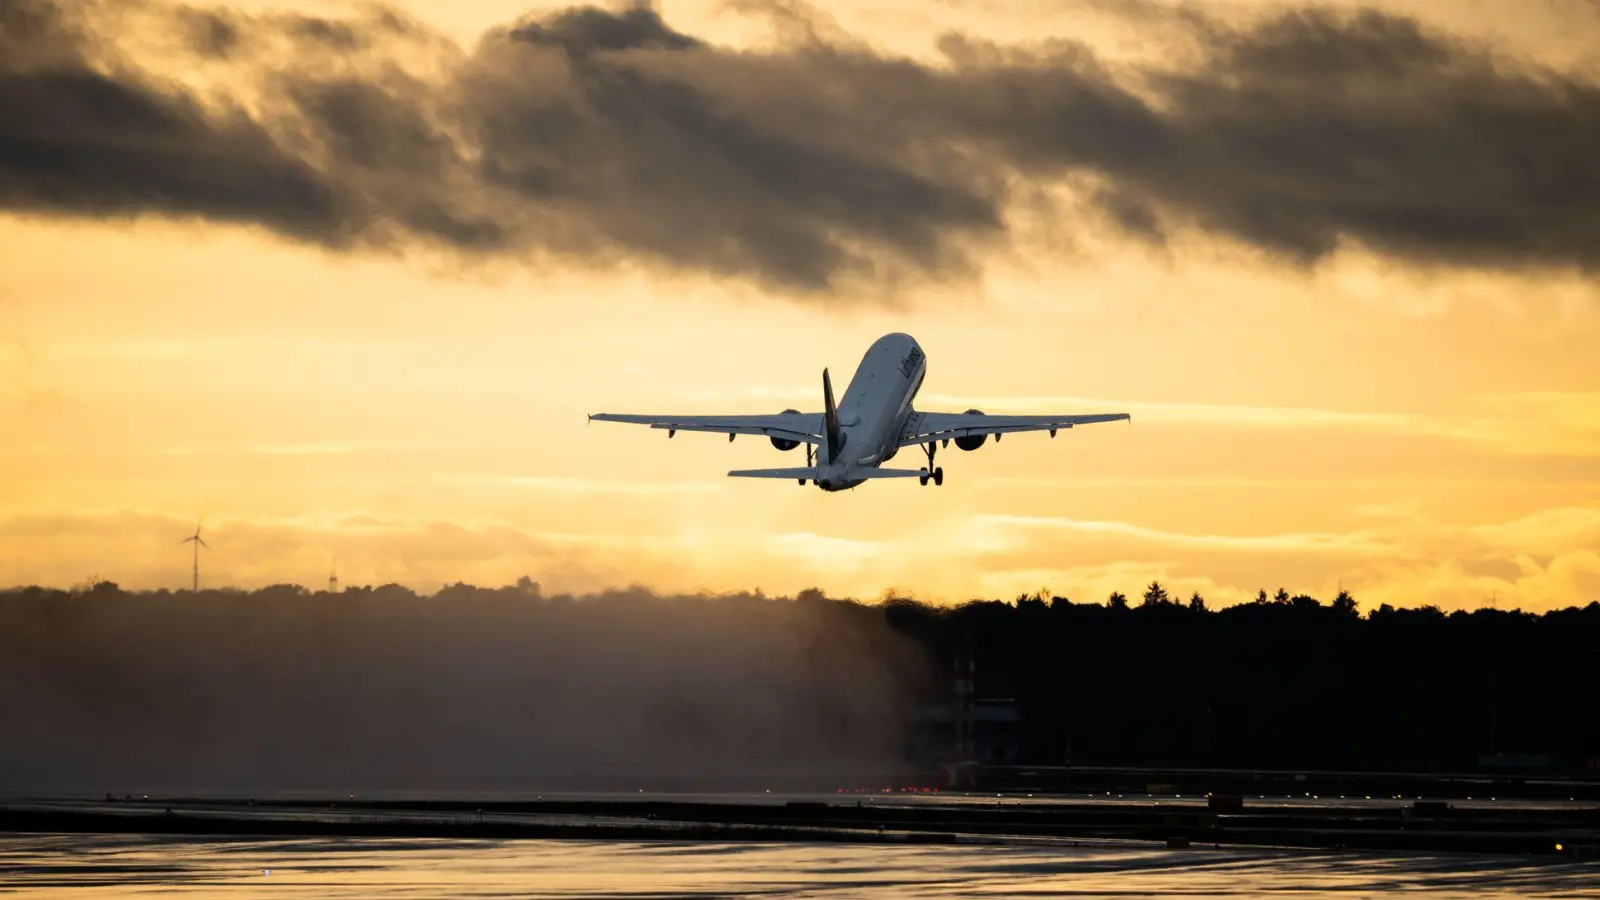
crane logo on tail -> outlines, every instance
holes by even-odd
[[[913,346],[909,353],[903,359],[899,368],[902,373],[906,378],[910,378],[917,365],[923,358],[923,352],[919,346]]]

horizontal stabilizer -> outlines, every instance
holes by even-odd
[[[812,467],[795,467],[789,468],[734,470],[727,473],[731,477],[765,478],[784,479],[799,479],[814,480],[817,476],[817,469]]]
[[[731,477],[736,477],[815,480],[819,477],[817,468],[810,467],[734,470],[727,473]],[[923,477],[929,473],[924,469],[885,469],[873,467],[849,468],[842,477],[846,480],[851,481],[867,479]]]

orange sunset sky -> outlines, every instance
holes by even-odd
[[[1370,3],[955,0],[801,4],[688,0],[590,10],[513,0],[393,0],[389,3],[0,0],[0,585],[70,585],[95,575],[135,588],[188,586],[190,549],[177,543],[204,519],[203,585],[322,584],[334,557],[343,583],[504,584],[526,573],[549,590],[802,590],[874,599],[890,589],[944,602],[1042,589],[1088,602],[1158,580],[1226,605],[1266,587],[1403,606],[1556,608],[1600,598],[1600,8],[1583,0],[1374,0]],[[881,482],[842,494],[723,477],[729,468],[799,464],[765,443],[585,422],[587,412],[737,413],[819,408],[822,367],[842,385],[873,338],[891,330],[913,333],[930,356],[921,409],[1133,413],[1123,422],[942,453],[943,488]]]

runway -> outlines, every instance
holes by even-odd
[[[1460,803],[1379,798],[1110,797],[956,793],[714,794],[636,794],[556,794],[531,796],[250,798],[18,799],[0,804],[0,830],[27,832],[216,835],[322,835],[410,837],[756,840],[904,843],[1111,843],[1167,847],[1262,847],[1384,851],[1418,851],[1589,857],[1600,843],[1600,807],[1585,801],[1478,800]]]

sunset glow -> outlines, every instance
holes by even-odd
[[[258,200],[205,207],[138,192],[62,201],[26,170],[0,172],[0,584],[74,585],[96,575],[130,588],[187,587],[191,556],[178,542],[204,521],[201,585],[323,584],[334,564],[344,584],[505,584],[527,574],[551,593],[641,584],[660,591],[823,591],[871,599],[892,591],[948,602],[1044,590],[1089,602],[1160,579],[1173,595],[1233,604],[1280,585],[1327,599],[1344,587],[1363,605],[1552,608],[1600,600],[1600,192],[1600,161],[1599,86],[1600,13],[1586,3],[1385,1],[1365,24],[1347,3],[1327,3],[1330,46],[1408,47],[1414,32],[1449,58],[1393,61],[1443,74],[1402,79],[1431,109],[1515,78],[1496,110],[1525,100],[1526,135],[1473,155],[1469,145],[1400,179],[1363,170],[1322,198],[1256,158],[1199,159],[1214,135],[1235,125],[1266,143],[1269,98],[1305,141],[1280,152],[1310,155],[1360,125],[1388,135],[1406,106],[1385,94],[1380,62],[1350,78],[1347,100],[1374,118],[1309,132],[1329,96],[1262,92],[1247,122],[1208,90],[1274,64],[1301,5],[1237,0],[1204,6],[1236,42],[1217,50],[1157,2],[780,4],[661,3],[654,45],[584,51],[714,97],[705,145],[676,145],[687,111],[626,135],[599,124],[538,162],[574,175],[536,205],[494,179],[466,182],[481,149],[464,136],[460,162],[356,166],[278,103],[364,78],[431,111],[439,131],[519,124],[533,93],[633,83],[562,55],[561,6],[499,0],[408,0],[393,40],[325,58],[294,50],[285,11],[371,24],[362,7],[288,2],[149,3],[119,39],[103,6],[36,2],[81,12],[83,64],[204,107],[251,109],[275,149],[354,184],[354,235],[259,211]],[[943,411],[1130,411],[1133,421],[941,453],[943,488],[884,482],[841,494],[722,477],[728,469],[799,464],[767,443],[585,423],[591,412],[736,413],[821,408],[820,370],[848,373],[878,335],[911,332],[930,360],[918,407]],[[1054,129],[1110,128],[1126,91],[1158,111],[1206,107],[1166,133],[1184,159],[1102,160],[1100,147],[1045,147]],[[204,56],[166,25],[203,7],[234,18],[236,49]],[[542,26],[534,54],[493,36],[525,16]],[[11,53],[0,35],[0,79],[60,64]],[[1028,119],[1034,101],[1084,105],[1058,125]],[[1518,155],[1554,195],[1489,165]],[[642,99],[604,94],[618,106],[686,102],[667,89]],[[844,172],[862,183],[830,193],[806,180]],[[1080,81],[1028,81],[1058,66]],[[748,168],[727,160],[768,139]],[[924,102],[928,84],[948,93],[949,107]],[[763,180],[788,165],[799,188]]]

